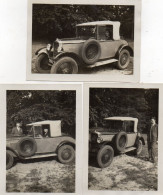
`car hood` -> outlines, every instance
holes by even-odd
[[[89,129],[90,134],[91,133],[95,133],[99,135],[101,135],[104,134],[102,135],[109,134],[115,134],[119,132],[120,131],[112,130],[108,131],[108,129],[104,127],[96,127]]]
[[[76,38],[68,38],[66,39],[57,39],[56,41],[63,44],[74,44],[81,43],[85,42],[85,40]]]
[[[100,132],[98,133],[105,132],[106,132],[106,128],[100,127],[92,127],[94,128],[90,128],[89,131],[91,133],[95,133]]]

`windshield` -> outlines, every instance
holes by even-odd
[[[118,132],[123,130],[123,121],[113,120],[106,120],[104,123],[104,127],[105,127],[107,132]]]
[[[96,26],[78,26],[77,29],[77,36],[78,38],[87,39],[92,38],[96,38]]]

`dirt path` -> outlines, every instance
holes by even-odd
[[[112,163],[110,167],[104,168],[105,169],[98,168],[92,163],[94,162],[90,162],[89,171],[89,189],[92,190],[112,190],[117,191],[115,190],[128,191],[126,190],[135,191],[153,191],[157,190],[157,165],[155,165],[147,160],[147,147],[145,147],[143,152],[142,153],[139,157],[130,156],[126,154],[119,155],[115,157],[114,158]]]
[[[74,192],[75,190],[75,165],[65,165],[60,163],[55,160],[57,159],[48,159],[50,158],[42,160],[37,160],[22,162],[17,162],[17,164],[9,170],[6,173],[6,191],[9,192]]]

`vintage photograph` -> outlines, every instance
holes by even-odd
[[[140,18],[140,14],[136,18],[135,13],[138,15],[136,6],[133,2],[127,5],[123,2],[119,5],[111,3],[98,5],[100,4],[57,4],[53,3],[31,3],[32,24],[31,25],[31,43],[32,41],[31,50],[31,66],[30,70],[32,75],[35,75],[40,78],[48,78],[47,74],[52,78],[59,78],[53,75],[56,74],[66,74],[70,75],[75,74],[86,75],[86,80],[88,79],[87,75],[93,75],[101,77],[103,74],[107,79],[113,77],[115,81],[120,79],[124,76],[123,80],[130,78],[131,80],[139,68],[139,64],[135,63],[135,55],[138,61],[140,51],[139,42],[135,37],[139,35],[140,27],[137,22]],[[139,77],[137,74],[137,81]]]
[[[88,190],[101,190],[124,191],[158,191],[158,139],[159,131],[158,133],[159,119],[159,89],[157,88],[90,88],[89,93],[89,141]]]
[[[75,142],[76,136],[76,90],[6,90],[6,108],[7,106],[6,124],[6,192],[38,192],[42,193],[46,192],[61,193],[75,193],[75,150],[76,146]]]

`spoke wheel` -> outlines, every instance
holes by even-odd
[[[73,162],[75,158],[75,152],[73,147],[69,145],[64,145],[60,147],[58,151],[58,159],[61,163],[65,164]]]
[[[112,162],[114,155],[114,151],[112,147],[108,145],[105,146],[104,146],[98,151],[97,158],[97,162],[99,166],[99,167],[104,168],[109,166]]]

